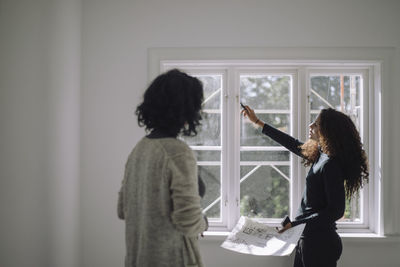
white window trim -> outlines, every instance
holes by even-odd
[[[347,223],[341,223],[340,231],[344,232],[363,233],[372,233],[383,234],[381,199],[381,186],[380,181],[381,175],[380,171],[381,161],[381,76],[381,61],[361,60],[217,60],[195,60],[196,64],[193,65],[193,60],[159,60],[159,73],[164,71],[170,67],[176,67],[184,69],[188,67],[197,71],[205,71],[211,69],[204,66],[211,66],[216,70],[224,70],[228,73],[233,71],[232,66],[244,68],[255,68],[248,65],[259,65],[260,68],[277,68],[296,69],[299,77],[297,81],[299,87],[308,88],[308,81],[303,74],[315,68],[320,69],[336,67],[339,69],[364,69],[369,73],[368,82],[369,87],[374,89],[369,90],[368,94],[364,94],[364,104],[368,103],[369,119],[368,126],[363,126],[364,132],[369,132],[374,133],[368,136],[369,149],[370,175],[371,176],[370,183],[364,188],[368,191],[369,199],[369,208],[368,225],[364,227],[356,226],[352,223],[347,227],[341,227]],[[234,122],[238,121],[239,111],[238,105],[232,103],[238,100],[238,95],[230,97],[225,89],[238,82],[233,79],[225,79],[224,94],[223,108],[234,106],[236,110],[232,113],[235,118],[229,118],[221,125],[222,134],[228,129],[236,129]],[[225,196],[228,203],[228,210],[223,218],[229,218],[212,228],[213,231],[223,231],[232,229],[236,222],[238,214],[229,214],[234,208],[236,200],[231,197],[227,192],[222,192],[221,196]],[[297,125],[292,124],[292,130],[291,134],[302,140],[306,140],[304,136],[299,136],[296,132],[305,134],[307,125],[306,119],[310,116],[304,116],[303,111],[298,113]],[[298,191],[302,191],[304,185],[305,171],[299,164],[292,164],[302,170],[293,170],[292,174],[299,173],[300,175]],[[239,195],[239,188],[229,181],[221,181],[221,186],[227,188],[229,192],[234,192],[235,197]],[[292,103],[292,110],[294,114],[298,103],[304,103],[307,96],[304,90],[300,90],[297,99],[297,103]],[[222,160],[230,155],[239,155],[238,151],[235,153],[226,153],[229,151],[223,151],[222,156]],[[301,198],[302,192],[292,192],[292,199]],[[230,172],[236,172],[239,170],[221,170],[227,174],[223,177],[230,177]],[[292,210],[298,208],[291,203]],[[154,69],[149,73],[158,74]],[[239,138],[239,131],[236,131],[237,135],[235,138]],[[226,182],[227,186],[222,186],[222,182]],[[229,74],[228,77],[236,77]],[[238,162],[237,158],[232,162]],[[235,146],[234,150],[240,148]],[[232,105],[225,105],[229,102]],[[364,80],[364,85],[368,84]],[[296,99],[293,95],[292,99]]]

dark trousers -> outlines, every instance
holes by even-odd
[[[337,267],[337,262],[340,257],[342,253],[342,244],[341,239],[338,234],[334,231],[328,231],[326,232],[321,232],[309,234],[301,237],[296,247],[296,251],[294,263],[294,267]]]

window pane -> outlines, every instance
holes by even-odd
[[[196,136],[188,137],[184,136],[182,137],[189,145],[194,146],[220,146],[221,142],[221,114],[205,113],[203,111],[202,117],[201,126],[197,128],[198,132]]]
[[[219,199],[221,194],[220,193],[221,190],[220,185],[221,185],[220,180],[220,166],[199,166],[198,173],[201,178],[205,184],[206,188],[205,194],[201,201],[201,205],[206,214],[208,218],[220,218],[220,209],[221,201],[217,199]]]
[[[241,146],[282,146],[277,143],[267,136],[261,133],[261,129],[257,128],[246,118],[241,117]],[[255,110],[257,117],[261,120],[265,122],[286,133],[290,133],[290,114],[270,114],[260,113],[259,110]]]
[[[194,150],[195,156],[196,154],[197,161],[215,161],[219,162],[221,157],[221,152],[220,150],[212,151],[198,150]]]
[[[311,76],[310,104],[310,113],[316,116],[322,108],[333,108],[349,115],[355,123],[358,129],[360,125],[360,112],[361,104],[360,95],[362,84],[362,76],[358,75],[334,75],[330,76]]]
[[[340,220],[340,221],[347,222],[360,222],[361,220],[360,208],[361,206],[361,198],[359,194],[358,193],[355,197],[350,200],[348,199],[346,199],[346,207],[344,215]]]
[[[222,76],[220,75],[192,75],[198,78],[202,82],[203,86],[204,100],[203,105],[203,109],[220,109],[220,104],[222,85]]]
[[[240,82],[241,98],[243,102],[248,105],[254,109],[288,109],[290,105],[290,96],[291,78],[290,76],[274,75],[240,75]]]
[[[345,113],[350,116],[358,129],[360,129],[361,101],[362,79],[362,75],[322,75],[320,76],[312,76],[310,82],[311,86],[309,102],[310,110],[310,122],[315,121],[321,109],[330,107]],[[353,222],[357,222],[361,221],[360,205],[362,199],[360,195],[358,195],[351,200],[346,200],[346,208],[344,216],[340,221]]]
[[[241,138],[240,143],[241,147],[240,160],[241,167],[240,196],[241,200],[240,205],[240,213],[245,216],[263,218],[282,218],[289,213],[290,193],[289,152],[285,149],[279,150],[267,148],[273,146],[282,146],[263,134],[260,129],[255,127],[246,119],[241,119]],[[255,110],[255,112],[260,120],[262,120],[286,133],[290,133],[290,95],[292,80],[291,76],[287,75],[240,75],[240,87],[241,101]],[[262,165],[251,165],[255,162]]]
[[[220,199],[221,193],[221,127],[221,107],[222,75],[206,74],[197,74],[191,73],[191,75],[200,79],[203,85],[204,99],[202,109],[202,115],[201,126],[199,126],[197,135],[193,137],[182,137],[193,149],[197,159],[198,165],[198,174],[204,182],[206,189],[205,194],[201,201],[203,210],[209,218],[220,219],[220,207],[221,203]]]
[[[285,165],[285,171],[279,166],[280,173],[270,166],[261,166],[246,179],[246,175],[247,175],[258,166],[241,166],[240,170],[242,179],[245,178],[240,187],[241,202],[240,203],[240,213],[244,216],[260,218],[281,218],[288,214],[289,214],[289,203],[290,185],[288,180],[283,177],[281,173],[289,174],[289,167]]]
[[[240,158],[241,161],[289,161],[289,152],[287,151],[241,151]]]

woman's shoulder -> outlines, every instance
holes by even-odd
[[[327,154],[323,153],[321,153],[322,161],[322,168],[324,171],[333,172],[340,172],[342,171],[342,167],[338,158],[336,157],[328,156]]]
[[[167,138],[151,139],[147,138],[147,142],[151,143],[155,146],[159,147],[161,149],[171,158],[182,154],[188,154],[192,155],[192,151],[188,145],[183,141],[175,138]]]

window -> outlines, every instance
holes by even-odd
[[[362,139],[363,132],[361,127],[362,121],[363,108],[361,96],[364,80],[367,76],[365,72],[360,71],[359,73],[351,70],[329,70],[324,72],[320,71],[311,71],[309,76],[310,88],[309,100],[310,120],[311,121],[315,120],[320,110],[324,108],[333,108],[342,111],[351,117],[360,133]],[[365,216],[362,216],[364,211],[361,210],[364,196],[363,191],[360,191],[360,194],[351,200],[347,200],[346,204],[346,208],[344,216],[340,221],[343,222],[362,222]]]
[[[277,225],[286,214],[294,217],[300,202],[305,182],[306,171],[299,158],[263,134],[248,121],[240,116],[240,101],[252,107],[260,119],[301,140],[306,141],[309,124],[315,119],[321,109],[331,107],[350,115],[360,131],[364,146],[371,161],[379,150],[379,144],[375,141],[379,133],[375,126],[380,124],[373,112],[380,106],[375,102],[374,79],[380,64],[368,62],[328,62],[230,61],[179,61],[167,60],[161,62],[161,71],[178,68],[200,79],[204,86],[203,118],[201,129],[196,137],[184,137],[185,141],[190,145],[197,157],[199,174],[206,184],[206,194],[202,201],[203,210],[208,216],[211,230],[231,230],[240,216],[247,216],[272,225]],[[372,191],[373,183],[369,183],[353,201],[347,201],[345,215],[338,223],[340,231],[356,231],[367,232],[372,231],[374,222],[370,219],[375,214]],[[375,166],[371,165],[370,175],[372,181]]]

